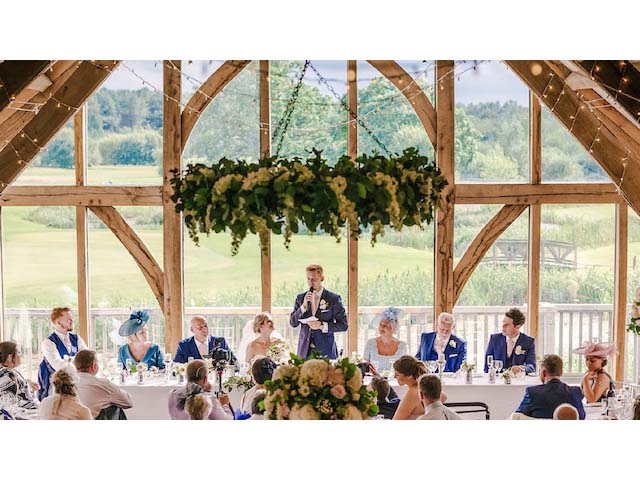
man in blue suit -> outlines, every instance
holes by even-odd
[[[451,333],[455,325],[455,319],[453,315],[449,313],[443,312],[438,317],[436,332],[422,333],[419,349],[415,357],[423,361],[436,361],[438,358],[438,354],[444,353],[446,362],[445,369],[446,372],[454,372],[458,371],[462,363],[466,358],[466,341]]]
[[[334,333],[346,331],[348,327],[347,315],[339,295],[324,289],[323,284],[324,278],[322,265],[311,264],[306,267],[307,282],[311,290],[297,294],[293,311],[290,316],[290,325],[294,328],[301,325],[297,351],[297,355],[304,358],[308,358],[313,350],[323,355],[333,359],[337,358],[337,350]]]
[[[218,337],[210,336],[208,326],[205,318],[201,316],[197,315],[191,318],[190,326],[190,330],[193,334],[193,336],[180,341],[173,361],[179,363],[187,363],[189,358],[202,359],[204,355],[208,355],[213,350],[216,345],[220,348],[231,351],[224,337]],[[232,361],[235,365],[237,362],[235,355],[231,352]]]
[[[514,373],[516,374],[523,369],[527,374],[534,373],[536,369],[535,344],[534,338],[520,332],[521,327],[525,322],[525,316],[518,308],[512,308],[505,315],[503,319],[502,333],[494,334],[490,337],[485,355],[485,362],[484,371],[488,373],[488,367],[487,356],[492,355],[494,360],[501,360],[505,369],[511,368]]]
[[[524,397],[520,405],[516,411],[533,418],[541,418],[552,419],[556,408],[561,405],[567,403],[576,408],[580,419],[585,419],[585,412],[582,403],[582,399],[583,395],[579,387],[567,385],[560,380],[563,372],[563,363],[561,357],[552,354],[545,356],[541,364],[541,370],[540,377],[542,385],[527,387]]]

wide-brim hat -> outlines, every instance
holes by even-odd
[[[574,353],[583,355],[588,356],[592,356],[596,357],[605,358],[616,353],[616,348],[613,343],[607,342],[595,343],[590,341],[586,341],[582,346],[577,348],[573,350]]]
[[[124,337],[128,337],[133,335],[140,331],[145,326],[149,319],[149,315],[147,311],[143,310],[138,311],[131,312],[129,319],[122,324],[118,332],[120,336]]]

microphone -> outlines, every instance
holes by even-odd
[[[312,312],[312,305],[311,301],[307,301],[307,310],[313,315],[314,312]],[[309,290],[309,292],[313,293],[313,286],[311,286]]]

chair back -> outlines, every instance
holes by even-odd
[[[489,408],[487,404],[482,402],[449,402],[444,404],[446,406],[456,412],[457,414],[465,416],[472,414],[479,414],[477,413],[483,414],[485,420],[490,420],[490,415]],[[467,418],[470,419],[479,419],[477,415],[473,416],[477,418]]]
[[[103,409],[102,409],[98,415],[94,420],[127,420],[126,414],[122,408],[115,405],[112,405]]]

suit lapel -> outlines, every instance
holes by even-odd
[[[321,295],[319,299],[318,300],[315,312],[314,311],[314,316],[317,318],[318,311],[321,311],[320,306],[320,305],[323,299],[324,301],[328,303],[327,298],[326,300],[327,293],[327,289],[323,287],[323,290]]]
[[[437,353],[434,348],[435,338],[436,340],[437,335],[438,334],[434,332],[434,334],[429,336],[428,344],[426,346],[426,354],[428,358],[429,352],[433,351],[437,358]]]

